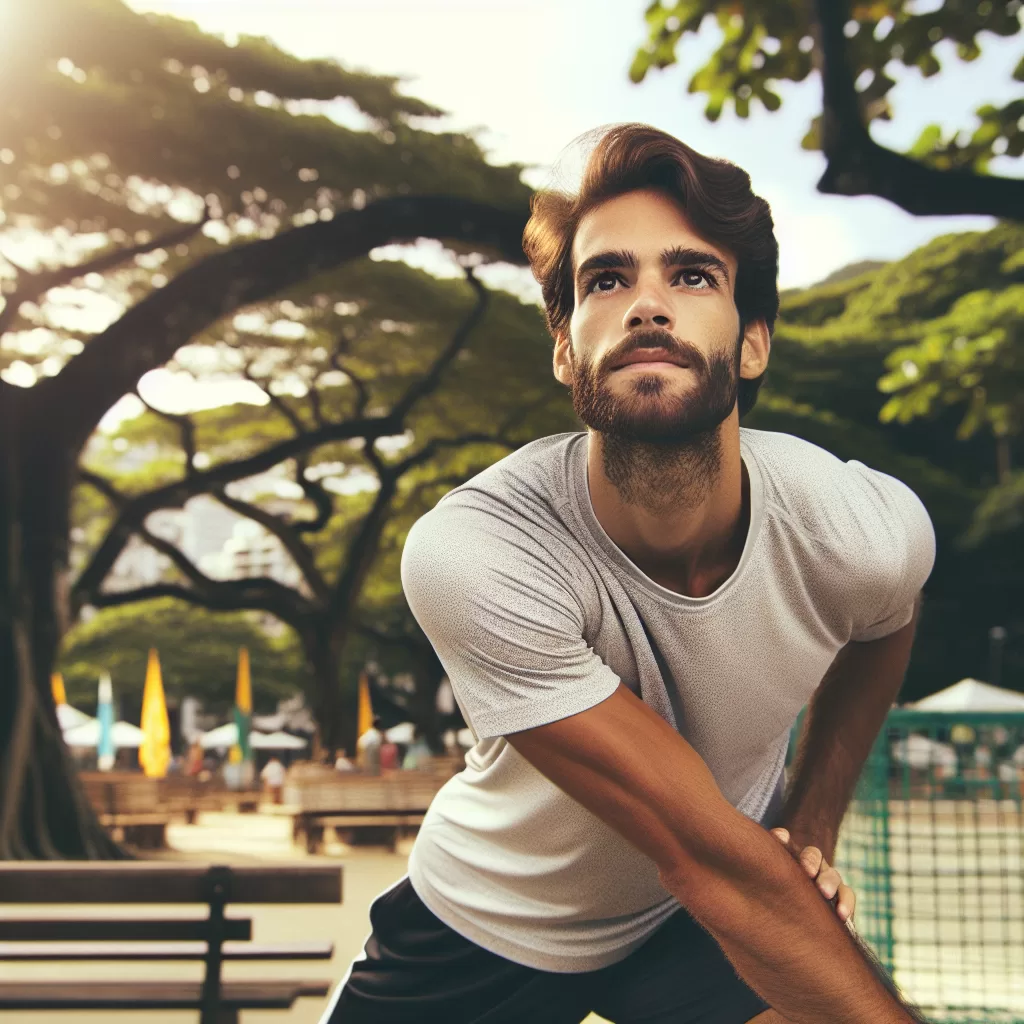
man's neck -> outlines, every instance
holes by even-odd
[[[641,571],[660,585],[687,596],[702,597],[714,592],[735,570],[744,548],[750,516],[749,481],[740,455],[738,422],[735,414],[721,425],[713,450],[671,449],[642,445],[623,446],[621,441],[609,444],[604,436],[591,430],[588,441],[588,486],[595,515],[608,536]]]

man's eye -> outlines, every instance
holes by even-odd
[[[610,272],[600,274],[591,280],[588,290],[589,292],[599,291],[608,292],[613,290],[618,280],[618,276]]]
[[[713,287],[715,282],[709,273],[705,271],[691,270],[685,270],[680,272],[679,279],[689,287],[698,289],[706,287]]]

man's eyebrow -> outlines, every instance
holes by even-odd
[[[593,270],[623,269],[622,268],[636,269],[640,263],[635,253],[624,250],[613,251],[609,250],[597,254],[588,258],[582,262],[576,272],[577,281],[585,274]]]
[[[713,267],[721,273],[726,281],[729,281],[729,273],[727,265],[720,257],[708,251],[677,246],[663,251],[661,255],[662,265],[666,268],[679,266],[688,267]]]

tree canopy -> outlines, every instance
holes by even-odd
[[[191,695],[200,699],[206,712],[223,715],[233,707],[239,647],[246,646],[250,655],[254,708],[257,713],[272,713],[278,701],[304,689],[309,669],[292,631],[273,638],[249,613],[209,614],[177,601],[163,600],[104,610],[76,625],[66,637],[59,662],[70,704],[91,712],[97,701],[97,681],[102,672],[109,672],[122,715],[138,723],[149,648],[158,649],[165,693],[170,703]]]
[[[646,10],[648,39],[636,54],[629,73],[638,82],[652,69],[675,65],[681,41],[716,23],[721,39],[705,65],[689,72],[688,90],[707,96],[706,116],[714,121],[730,106],[741,119],[747,117],[755,100],[772,112],[782,107],[779,82],[804,82],[816,71],[822,82],[822,109],[802,141],[806,148],[823,150],[828,165],[817,187],[824,193],[847,195],[878,194],[914,214],[981,213],[1024,221],[1024,182],[988,173],[995,157],[1019,158],[1024,152],[1024,99],[985,103],[976,111],[976,126],[925,125],[907,154],[899,154],[876,143],[869,134],[870,123],[892,117],[891,93],[897,82],[893,69],[901,65],[931,77],[942,72],[942,46],[952,42],[961,61],[975,61],[984,53],[984,33],[1007,37],[1021,32],[1021,0],[985,0],[979,3],[950,0],[923,9],[911,0],[754,0],[741,4],[729,0],[654,0]],[[1015,81],[1024,81],[1024,57],[1012,72]]]

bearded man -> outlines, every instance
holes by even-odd
[[[617,1024],[899,1024],[919,1020],[850,929],[855,897],[829,863],[857,776],[906,673],[921,589],[934,559],[934,532],[921,502],[900,481],[788,435],[741,428],[767,367],[777,307],[777,247],[769,208],[743,171],[645,125],[623,125],[605,132],[590,155],[578,193],[538,193],[523,244],[542,290],[554,346],[554,374],[568,388],[586,431],[535,440],[447,495],[410,532],[401,564],[406,598],[442,662],[476,744],[429,809],[402,880],[373,900],[370,935],[323,1018],[333,1024],[405,1022],[575,1024],[592,1011]],[[784,763],[791,727],[806,704],[807,723],[793,776],[785,787]]]

